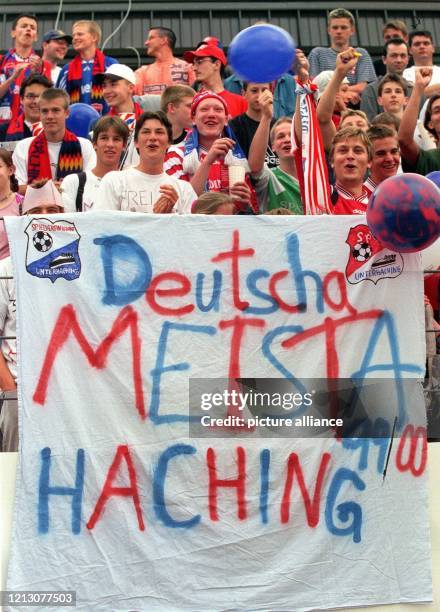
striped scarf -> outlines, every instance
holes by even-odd
[[[134,129],[136,121],[140,116],[144,112],[140,105],[136,102],[134,102],[134,112],[119,113],[113,108],[111,108],[108,114],[110,116],[118,116],[127,126],[130,130]]]
[[[58,158],[56,173],[55,177],[52,177],[47,139],[44,132],[35,137],[30,145],[28,157],[28,184],[32,184],[35,180],[44,179],[53,179],[58,181],[70,174],[77,173],[83,170],[83,162],[81,146],[77,137],[71,132],[66,129]]]
[[[37,122],[32,124],[31,130],[27,127],[25,123],[24,114],[20,113],[19,115],[10,121],[8,128],[6,132],[5,141],[18,141],[31,136],[36,136],[40,134],[42,130],[42,126],[41,122]],[[31,132],[29,135],[29,131]]]
[[[292,122],[292,140],[301,192],[301,197],[306,214],[333,214],[333,209],[330,194],[330,188],[327,168],[321,134],[317,120],[315,94],[317,86],[310,81],[305,84],[297,81],[296,92],[300,99],[300,109],[302,141],[301,148],[296,140],[294,122]]]
[[[82,68],[82,60],[79,54],[69,63],[67,74],[66,90],[70,97],[70,104],[81,102]],[[98,48],[95,53],[92,71],[92,76],[105,72],[105,56]],[[96,84],[93,78],[91,93],[92,104],[104,104],[102,83],[101,85]]]

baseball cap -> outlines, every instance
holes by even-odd
[[[62,40],[62,39],[66,40],[69,45],[72,43],[72,37],[64,32],[64,31],[57,29],[52,29],[54,30],[50,30],[43,35],[43,42],[49,42],[53,40]]]
[[[97,84],[101,84],[105,78],[109,77],[115,80],[124,79],[135,86],[136,80],[134,72],[129,66],[122,64],[117,63],[110,65],[103,73],[95,74],[94,80]]]
[[[183,56],[184,60],[190,63],[194,63],[194,58],[199,57],[212,57],[216,59],[220,60],[224,67],[227,63],[226,57],[222,49],[216,46],[212,45],[202,45],[194,51],[189,51],[185,52]]]

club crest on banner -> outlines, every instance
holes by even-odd
[[[346,242],[350,246],[350,251],[345,273],[348,282],[352,284],[356,284],[364,280],[369,280],[376,284],[380,279],[397,277],[402,273],[404,265],[402,254],[392,252],[384,248],[381,244],[372,234],[370,228],[366,225],[360,224],[350,229]]]
[[[48,278],[54,283],[59,277],[68,280],[75,280],[80,276],[81,264],[78,249],[80,237],[74,223],[63,220],[54,222],[46,218],[33,218],[25,229],[28,240],[26,254],[26,269],[29,274],[42,278]]]

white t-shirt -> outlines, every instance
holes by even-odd
[[[71,174],[64,178],[61,184],[61,196],[65,212],[76,212],[76,200],[79,184],[79,179],[77,174]],[[92,209],[94,202],[97,197],[98,191],[102,178],[98,177],[91,171],[86,171],[86,180],[84,188],[82,211],[86,212]]]
[[[15,174],[20,185],[28,184],[28,176],[27,171],[29,148],[34,137],[29,137],[17,143],[13,155],[13,161],[16,169]],[[96,166],[96,155],[91,142],[83,137],[78,137],[81,147],[83,162],[83,171],[90,170]],[[52,178],[55,179],[58,159],[62,143],[62,141],[58,142],[48,142],[48,150],[52,174]]]
[[[94,210],[115,210],[152,213],[154,205],[161,195],[159,187],[163,185],[172,185],[179,194],[179,198],[173,210],[179,214],[190,213],[192,204],[196,200],[197,196],[190,183],[170,176],[164,172],[158,175],[150,175],[133,168],[127,170],[110,172],[103,177],[94,206]]]
[[[15,283],[14,279],[0,279],[0,329],[3,336],[16,336],[16,312]],[[17,366],[16,343],[16,339],[10,340],[5,339],[1,341],[1,351],[8,367],[15,381],[17,377]],[[0,261],[0,276],[13,276],[11,257],[7,257]]]
[[[411,83],[415,83],[415,65],[405,69],[402,75],[404,79]],[[434,85],[440,83],[440,67],[435,65],[432,67],[433,71],[429,86]]]

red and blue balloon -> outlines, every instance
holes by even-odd
[[[440,235],[440,190],[432,180],[417,174],[407,173],[388,178],[378,185],[370,199],[367,211],[367,222],[374,236],[386,247],[393,251],[407,253],[420,251],[428,247],[436,241]]]

